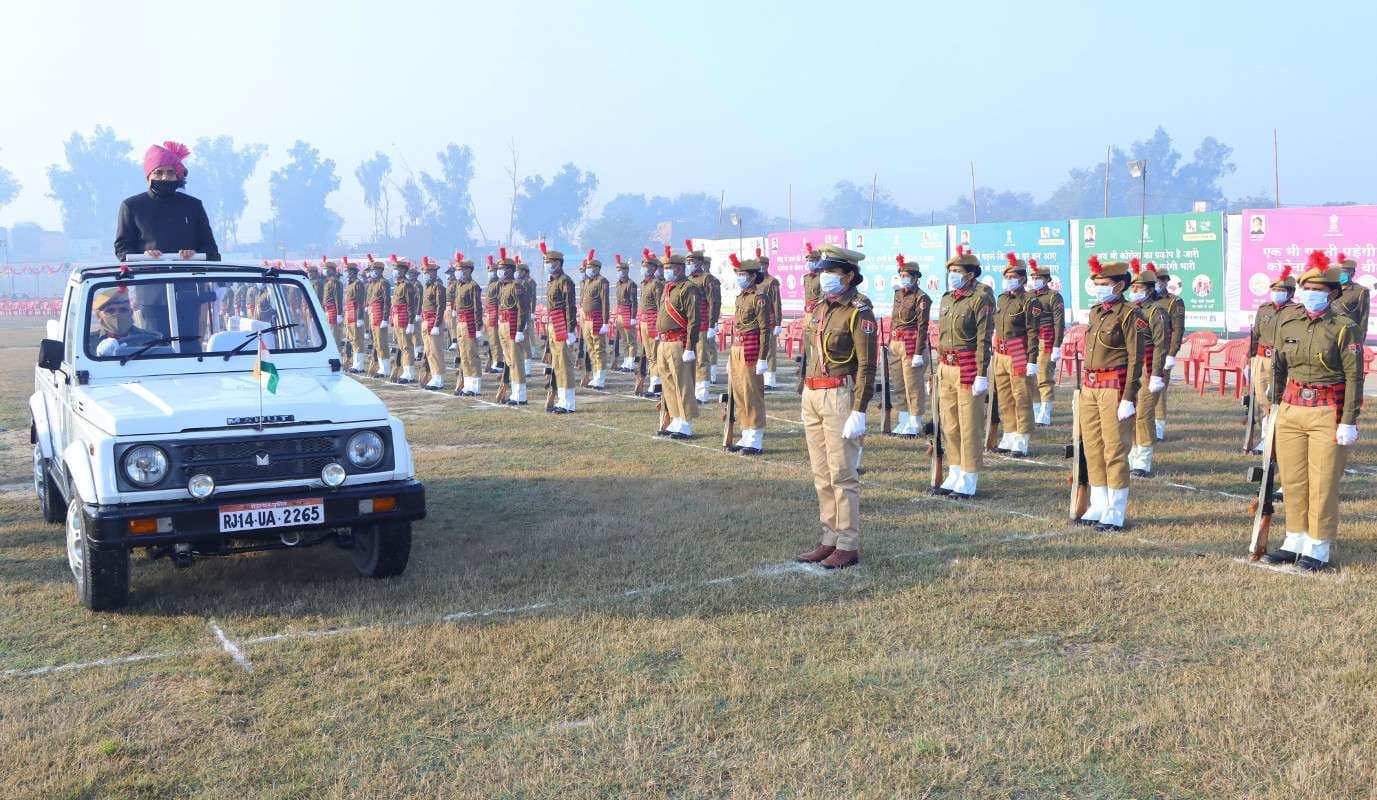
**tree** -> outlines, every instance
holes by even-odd
[[[986,187],[977,188],[977,215],[980,222],[1004,222],[1036,219],[1041,209],[1032,194],[997,190]],[[953,224],[970,224],[974,215],[969,195],[959,197],[946,207],[931,213],[927,219],[919,218],[922,223]]]
[[[399,190],[403,203],[407,228],[412,228],[421,225],[426,215],[426,200],[420,185],[414,177],[409,177]],[[404,236],[407,231],[404,230],[399,233]]]
[[[449,249],[469,249],[471,241],[469,231],[475,225],[469,188],[474,174],[474,160],[471,148],[451,143],[436,155],[440,165],[440,176],[436,177],[424,172],[420,174],[420,182],[429,199],[429,214],[426,220],[431,230],[431,241],[441,247]]]
[[[585,220],[589,203],[598,185],[597,177],[592,172],[584,172],[571,163],[567,163],[547,182],[540,174],[525,178],[515,204],[516,227],[529,239],[539,235],[561,246],[573,243],[579,227]]]
[[[920,224],[920,218],[912,212],[899,207],[887,190],[881,189],[875,192],[872,224],[871,201],[872,191],[870,187],[864,187],[847,180],[841,180],[835,186],[832,196],[824,200],[821,206],[824,227],[864,228],[869,227],[894,227]]]
[[[390,194],[387,187],[387,181],[391,168],[390,158],[381,152],[376,152],[373,158],[362,162],[356,167],[354,174],[364,192],[364,204],[373,212],[374,222],[373,235],[375,239],[381,236],[390,238]]]
[[[18,195],[22,187],[13,177],[12,173],[3,167],[0,167],[0,208],[12,202]]]
[[[268,149],[263,144],[251,144],[236,150],[232,136],[221,136],[214,139],[200,138],[192,152],[196,167],[194,174],[195,196],[202,201],[217,239],[224,250],[237,242],[237,226],[246,206],[247,200],[244,185]]]
[[[343,219],[326,206],[326,198],[339,188],[340,181],[335,172],[335,162],[330,159],[321,159],[317,150],[304,141],[297,140],[288,153],[290,161],[270,175],[270,191],[273,217],[262,224],[263,241],[290,250],[318,252],[334,248]]]
[[[730,213],[736,212],[742,221],[742,235],[762,235],[772,230],[782,230],[787,225],[784,220],[769,217],[759,210],[748,206],[733,206],[722,210],[722,228],[718,227],[719,199],[707,194],[688,193],[671,198],[636,194],[619,194],[606,204],[600,216],[590,221],[579,233],[581,249],[594,247],[604,252],[619,253],[628,256],[639,254],[643,248],[649,246],[658,251],[665,241],[660,235],[663,226],[671,233],[668,242],[678,248],[684,238],[736,237],[736,229],[729,224]]]
[[[147,185],[140,166],[129,157],[133,146],[129,141],[118,139],[111,128],[98,125],[89,140],[75,131],[63,146],[68,169],[55,164],[48,166],[47,174],[52,191],[48,196],[60,203],[65,233],[71,238],[88,239],[112,238],[119,205],[126,198]]]

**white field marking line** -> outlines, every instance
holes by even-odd
[[[253,672],[253,666],[238,644],[229,638],[218,623],[213,619],[208,621],[208,625],[225,652],[229,654],[233,661],[247,672]]]
[[[116,666],[170,658],[202,652],[207,652],[210,648],[202,648],[197,650],[190,650],[174,652],[161,652],[115,657],[109,657],[93,661],[72,663],[26,669],[10,669],[0,672],[0,678],[39,676],[98,667]]]

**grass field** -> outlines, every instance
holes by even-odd
[[[1065,522],[1069,390],[1059,394],[1055,428],[1037,430],[1031,460],[988,459],[976,502],[927,497],[924,445],[872,434],[865,446],[863,565],[831,575],[791,564],[791,556],[817,542],[816,509],[794,392],[772,393],[764,460],[721,453],[715,406],[698,419],[696,443],[654,439],[653,405],[631,397],[628,376],[612,375],[613,394],[582,393],[574,417],[541,414],[542,382],[526,412],[372,383],[406,424],[430,501],[405,576],[375,583],[356,577],[347,554],[332,547],[197,562],[190,570],[137,559],[131,607],[119,614],[89,614],[76,603],[58,528],[40,522],[30,486],[27,406],[37,330],[0,327],[0,369],[13,376],[0,391],[0,797],[471,797],[1340,798],[1377,796],[1377,436],[1368,427],[1345,479],[1339,572],[1305,578],[1242,565],[1250,519],[1238,404],[1173,386],[1169,442],[1158,446],[1156,479],[1134,482],[1127,533],[1111,537]]]

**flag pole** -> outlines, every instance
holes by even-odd
[[[254,376],[258,388],[259,414],[257,420],[256,430],[260,432],[264,431],[263,409],[262,355],[263,349],[261,341],[256,351],[257,363]]]

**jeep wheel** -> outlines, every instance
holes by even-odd
[[[66,542],[68,559],[80,601],[90,610],[97,611],[118,609],[126,604],[129,592],[131,563],[128,551],[123,549],[109,550],[95,550],[90,547],[86,521],[79,498],[74,497],[68,508],[66,516]]]
[[[374,578],[385,578],[402,574],[408,564],[412,537],[410,522],[398,522],[356,526],[352,529],[353,547],[351,552],[353,563],[361,575]]]
[[[42,457],[40,445],[34,445],[33,466],[34,489],[39,501],[43,520],[48,523],[63,523],[64,517],[62,495],[51,475],[51,470],[47,460]]]

